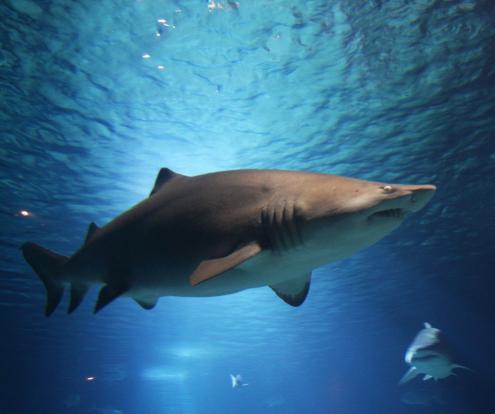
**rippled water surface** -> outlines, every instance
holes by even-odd
[[[109,414],[164,413],[449,413],[493,413],[495,409],[493,373],[495,341],[494,323],[495,87],[495,4],[490,0],[215,1],[113,0],[1,0],[0,13],[0,414],[93,413]],[[90,221],[101,225],[147,196],[161,166],[188,175],[237,168],[282,168],[333,173],[378,181],[437,184],[438,191],[431,203],[383,240],[347,259],[314,271],[308,300],[299,308],[290,308],[265,287],[229,296],[209,298],[162,298],[156,308],[146,312],[129,299],[118,299],[96,316],[92,312],[97,292],[93,290],[74,314],[66,316],[67,297],[51,318],[44,318],[45,288],[21,257],[19,247],[26,239],[68,255],[81,245]],[[407,368],[403,358],[406,347],[426,320],[444,331],[459,362],[472,368],[426,388],[442,398],[422,398],[422,381],[401,388],[396,384]],[[229,376],[240,372],[249,386],[232,390]]]

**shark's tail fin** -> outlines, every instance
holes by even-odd
[[[45,316],[50,316],[56,308],[60,302],[64,291],[64,285],[60,277],[61,269],[69,258],[50,251],[34,243],[29,242],[24,244],[21,248],[25,259],[38,275],[44,284],[47,292],[47,297],[45,311]]]

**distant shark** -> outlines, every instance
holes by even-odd
[[[424,375],[423,380],[435,379],[434,380],[442,379],[455,374],[452,370],[459,368],[471,370],[466,367],[453,362],[450,351],[445,343],[440,330],[425,322],[424,327],[417,335],[407,350],[405,357],[405,362],[411,366],[411,367],[402,378],[399,383],[404,384],[419,375]]]
[[[431,390],[425,388],[421,389],[415,389],[404,392],[401,396],[400,399],[401,402],[408,405],[427,406],[431,406],[436,404],[441,405],[446,405],[446,403],[439,392],[435,390]]]
[[[232,386],[232,388],[239,388],[247,386],[248,384],[243,382],[242,376],[239,374],[235,375],[231,374],[230,375]]]
[[[177,174],[164,167],[159,173],[150,196],[101,228],[91,222],[84,245],[70,257],[63,256],[30,242],[22,246],[23,255],[44,283],[47,293],[45,313],[49,317],[60,303],[65,286],[70,287],[69,314],[76,309],[91,285],[103,284],[94,311],[98,311],[120,296],[132,297],[145,309],[152,309],[160,296],[178,296],[199,297],[225,295],[260,286],[270,286],[281,299],[293,306],[299,306],[306,299],[313,269],[349,256],[358,250],[375,243],[400,225],[408,215],[423,208],[435,192],[433,185],[400,185],[366,181],[326,174],[273,170],[243,170],[220,172],[191,177]]]

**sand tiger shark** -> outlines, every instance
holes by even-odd
[[[250,288],[270,286],[281,299],[293,306],[300,306],[308,295],[312,269],[350,256],[358,250],[374,243],[399,226],[409,214],[421,210],[436,191],[434,185],[401,185],[367,181],[327,174],[276,170],[240,170],[219,172],[190,177],[162,168],[158,175],[150,196],[100,228],[91,222],[84,244],[69,258],[30,242],[22,246],[23,255],[43,282],[47,292],[45,313],[48,317],[60,303],[65,286],[70,288],[69,314],[76,309],[91,285],[102,285],[94,311],[98,311],[120,296],[129,296],[145,309],[152,309],[160,296],[204,297],[230,294]]]
[[[420,330],[411,344],[408,348],[405,357],[405,362],[411,366],[411,367],[401,379],[399,384],[404,384],[419,375],[424,375],[423,380],[435,379],[434,380],[442,379],[454,374],[453,369],[460,368],[470,370],[471,369],[453,362],[451,352],[446,344],[441,331],[425,321],[423,330]]]

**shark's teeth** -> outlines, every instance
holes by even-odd
[[[393,208],[395,209],[390,209],[379,211],[373,214],[371,217],[375,216],[384,217],[390,217],[399,218],[403,217],[405,213],[403,209],[399,208]]]

